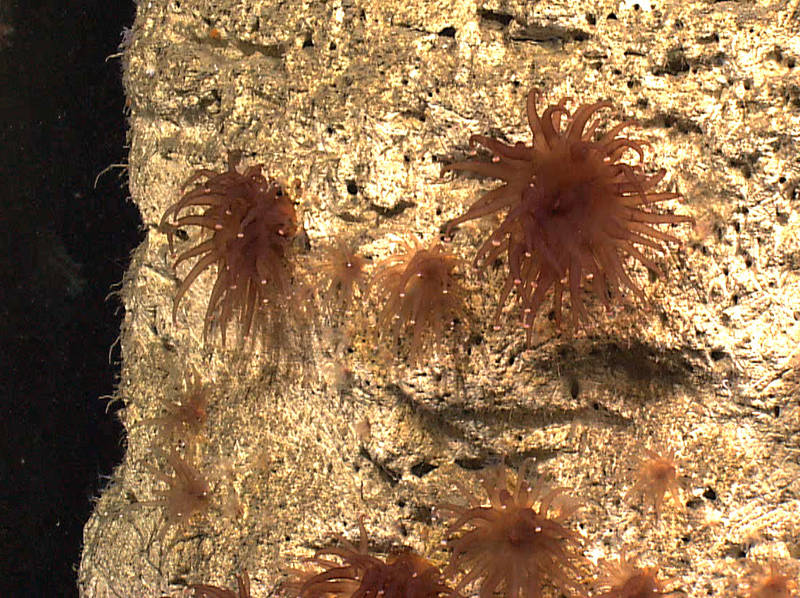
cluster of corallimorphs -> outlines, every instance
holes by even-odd
[[[654,210],[660,203],[681,197],[674,191],[655,191],[666,171],[647,169],[642,142],[620,135],[633,122],[622,122],[601,133],[597,111],[612,106],[607,101],[581,105],[570,113],[565,99],[539,112],[540,91],[528,94],[527,115],[534,141],[512,145],[477,134],[469,141],[490,151],[491,160],[469,159],[449,164],[444,171],[473,173],[502,181],[444,227],[445,236],[423,245],[416,237],[399,239],[400,251],[377,264],[369,282],[366,276],[370,260],[345,241],[330,245],[326,255],[302,271],[298,266],[298,238],[302,230],[288,186],[263,174],[261,165],[237,170],[239,154],[231,154],[227,172],[197,171],[183,188],[193,187],[166,210],[161,223],[172,249],[177,231],[196,226],[206,230],[198,242],[180,252],[176,264],[195,259],[174,295],[173,321],[178,321],[178,306],[194,282],[211,266],[217,270],[204,317],[204,341],[218,331],[224,345],[232,323],[241,342],[256,338],[272,344],[316,306],[331,319],[344,323],[356,304],[379,303],[375,323],[380,337],[391,340],[391,350],[414,363],[470,320],[462,260],[446,246],[460,224],[494,215],[500,222],[478,249],[473,264],[490,271],[502,258],[506,274],[493,324],[499,330],[504,306],[515,296],[527,342],[531,343],[535,319],[551,296],[553,323],[562,328],[566,298],[572,314],[565,327],[570,331],[591,321],[588,297],[608,308],[622,301],[625,289],[642,301],[646,296],[627,262],[637,262],[656,275],[662,275],[655,256],[679,239],[657,227],[691,222],[689,217]],[[588,586],[597,598],[632,598],[680,593],[659,577],[658,568],[623,554],[616,563],[601,563],[601,574],[594,574],[581,550],[581,538],[568,522],[580,504],[561,489],[528,482],[525,467],[511,481],[502,467],[484,478],[485,500],[462,488],[462,503],[438,505],[438,513],[450,520],[447,547],[451,558],[444,569],[410,550],[401,550],[384,559],[370,553],[367,533],[362,522],[358,546],[340,538],[338,545],[318,551],[306,569],[292,572],[283,593],[304,598],[429,598],[477,593],[480,597],[537,598],[544,595],[586,596]],[[165,405],[165,415],[140,422],[159,426],[170,451],[157,451],[176,475],[155,474],[169,486],[160,498],[139,504],[164,507],[168,516],[164,529],[203,511],[209,503],[209,483],[192,464],[192,438],[205,423],[206,401],[197,377],[180,403]],[[645,495],[658,519],[668,494],[681,507],[676,461],[672,451],[647,451],[629,495]],[[748,587],[750,597],[790,596],[797,585],[776,567]],[[245,570],[237,578],[237,590],[198,584],[191,585],[195,596],[214,598],[250,597],[250,577]],[[174,452],[174,435],[183,439],[186,459]]]
[[[509,145],[492,138],[476,135],[470,139],[470,146],[481,145],[492,151],[491,161],[472,159],[449,164],[444,171],[467,171],[501,180],[502,184],[481,196],[465,213],[445,224],[446,236],[424,245],[415,238],[400,239],[401,250],[376,265],[370,284],[366,282],[368,260],[341,240],[302,272],[297,266],[296,238],[301,230],[294,203],[284,184],[265,176],[258,164],[237,172],[238,153],[232,153],[227,172],[199,170],[184,186],[195,185],[163,213],[162,224],[172,248],[176,231],[192,226],[207,229],[199,242],[180,253],[175,265],[197,257],[174,296],[173,320],[177,320],[178,306],[193,283],[208,268],[216,266],[216,278],[207,303],[203,332],[206,341],[214,328],[219,329],[224,345],[230,323],[236,321],[240,339],[253,335],[271,341],[284,336],[284,326],[315,299],[329,312],[345,313],[369,286],[380,311],[376,328],[413,361],[444,338],[457,325],[467,320],[468,292],[462,282],[464,273],[460,258],[444,246],[461,223],[493,215],[501,216],[501,222],[478,249],[473,263],[488,270],[504,255],[508,274],[500,294],[494,325],[498,328],[503,308],[513,293],[520,305],[520,322],[530,343],[535,319],[548,297],[552,295],[552,318],[560,328],[565,295],[572,310],[568,330],[590,323],[587,294],[608,308],[622,301],[625,288],[642,301],[646,294],[625,265],[628,258],[661,275],[653,253],[663,253],[666,242],[678,243],[678,238],[656,227],[691,222],[690,217],[653,211],[655,205],[680,197],[679,193],[653,190],[665,177],[665,169],[647,172],[642,142],[619,136],[633,122],[622,122],[599,135],[597,111],[612,106],[608,101],[582,105],[570,114],[564,100],[538,113],[539,91],[534,89],[528,96],[527,112],[534,143]],[[639,158],[633,163],[627,160],[629,153]]]

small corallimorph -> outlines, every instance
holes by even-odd
[[[227,171],[221,173],[209,170],[199,170],[185,183],[184,188],[204,178],[165,211],[161,223],[172,249],[175,233],[180,227],[195,226],[205,230],[205,234],[199,243],[181,253],[175,263],[176,268],[183,261],[199,258],[181,282],[174,298],[173,321],[177,318],[177,306],[194,281],[208,268],[216,265],[216,279],[209,298],[204,320],[203,336],[206,341],[213,327],[219,327],[224,345],[230,320],[237,321],[242,340],[255,330],[267,331],[284,317],[284,312],[292,309],[291,300],[293,293],[293,262],[290,253],[292,241],[297,231],[297,217],[293,203],[281,183],[262,174],[262,165],[250,166],[240,173],[236,169],[240,154],[231,153]]]
[[[663,169],[647,174],[642,143],[619,135],[634,122],[626,121],[611,127],[603,135],[596,135],[601,123],[595,112],[613,105],[604,101],[581,105],[570,113],[564,99],[539,113],[540,90],[533,89],[528,96],[527,115],[533,138],[532,146],[519,142],[511,146],[491,137],[472,135],[470,145],[482,145],[493,153],[492,162],[469,160],[448,165],[444,171],[467,171],[502,180],[503,184],[485,194],[462,215],[450,222],[448,230],[463,222],[499,213],[503,220],[479,249],[474,263],[489,267],[503,252],[507,255],[509,274],[501,293],[497,316],[515,288],[522,307],[521,324],[527,331],[527,341],[531,341],[533,323],[551,288],[555,321],[560,326],[564,290],[569,293],[573,326],[590,321],[582,292],[589,287],[600,302],[610,308],[609,298],[619,302],[624,287],[644,301],[644,293],[628,273],[625,263],[629,256],[660,276],[656,261],[640,248],[662,253],[666,242],[678,243],[677,238],[655,227],[662,224],[677,224],[691,221],[689,217],[652,211],[654,205],[680,197],[679,193],[652,191],[666,175]],[[628,153],[638,154],[638,163],[625,160]]]
[[[677,507],[682,509],[683,505],[680,498],[677,467],[673,448],[664,456],[649,449],[644,449],[645,457],[641,460],[634,485],[627,493],[627,499],[641,494],[645,499],[653,504],[656,519],[660,518],[661,511],[666,495],[670,493]]]
[[[664,592],[664,584],[669,582],[663,582],[658,579],[659,568],[655,566],[641,568],[636,566],[633,559],[622,555],[617,562],[605,563],[605,571],[597,586],[603,592],[596,595],[596,598],[650,598],[658,596],[670,596],[675,592]]]
[[[327,254],[327,259],[320,264],[319,270],[323,277],[323,283],[326,288],[322,293],[323,297],[323,306],[327,306],[330,311],[336,311],[341,316],[349,309],[353,300],[364,295],[366,284],[366,268],[367,260],[349,245],[343,242],[339,242],[329,248]]]
[[[385,303],[378,320],[378,329],[381,336],[391,333],[394,347],[398,344],[401,334],[410,330],[411,338],[408,348],[409,359],[415,363],[425,348],[441,344],[447,331],[453,328],[457,321],[463,322],[467,317],[465,307],[465,292],[457,278],[456,271],[461,262],[456,255],[446,252],[442,244],[435,242],[424,248],[415,238],[413,245],[405,241],[403,250],[379,263],[372,283]]]
[[[247,571],[243,571],[242,575],[237,575],[237,590],[232,590],[204,584],[193,584],[188,587],[194,591],[193,598],[250,598],[250,579]]]
[[[342,538],[341,546],[319,550],[311,561],[322,568],[321,572],[308,574],[300,579],[287,584],[286,588],[290,595],[300,598],[439,598],[445,596],[453,596],[453,591],[443,580],[438,568],[420,556],[408,550],[389,556],[385,561],[369,554],[366,530],[360,520],[360,541],[357,547]]]
[[[584,595],[579,582],[581,558],[579,553],[580,545],[578,537],[564,522],[577,510],[577,502],[565,495],[561,489],[553,489],[542,486],[531,487],[526,479],[526,468],[522,467],[514,483],[509,484],[504,469],[498,469],[493,477],[482,482],[489,499],[489,505],[484,504],[471,493],[467,493],[468,506],[448,504],[440,506],[443,511],[452,513],[454,519],[450,525],[448,545],[452,551],[450,563],[444,572],[447,577],[464,572],[454,590],[459,592],[474,582],[479,582],[479,598],[491,598],[497,591],[509,598],[540,598],[548,583],[568,595]]]
[[[753,575],[751,580],[748,585],[748,591],[745,595],[749,598],[797,598],[798,580],[796,567],[782,567],[772,560],[769,565],[769,573],[765,573],[762,566],[756,567],[761,573]],[[789,569],[794,569],[794,574],[788,573]]]
[[[199,375],[195,369],[192,380],[186,375],[186,389],[181,398],[176,402],[165,401],[165,413],[157,417],[142,419],[133,426],[153,425],[159,427],[161,443],[171,448],[175,442],[184,442],[191,452],[195,446],[197,438],[202,432],[208,417],[207,409],[208,405],[208,389],[203,385]]]
[[[138,503],[138,506],[151,506],[164,508],[166,515],[166,524],[158,535],[161,539],[169,527],[182,524],[189,520],[193,515],[206,511],[210,505],[210,487],[205,477],[187,460],[182,459],[175,451],[165,454],[160,450],[155,453],[162,456],[174,470],[174,476],[169,476],[160,470],[148,465],[148,469],[159,479],[167,485],[168,489],[155,491],[161,498]]]

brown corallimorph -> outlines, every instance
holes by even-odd
[[[328,249],[326,258],[319,267],[325,289],[321,291],[323,301],[321,305],[329,307],[329,311],[338,311],[340,318],[349,309],[354,299],[364,296],[366,281],[366,268],[367,260],[349,245],[343,242],[339,242]]]
[[[435,242],[424,248],[415,238],[413,244],[405,241],[402,250],[380,263],[372,281],[375,291],[385,303],[378,319],[378,330],[381,336],[391,335],[394,348],[396,347],[402,334],[410,331],[411,337],[407,350],[410,361],[415,362],[426,348],[441,344],[447,331],[451,329],[457,320],[463,323],[467,316],[465,308],[465,292],[455,274],[462,261],[456,255],[446,252],[442,244]]]
[[[194,187],[166,210],[160,222],[172,248],[176,230],[182,227],[200,227],[205,232],[199,242],[179,255],[175,263],[176,267],[184,261],[198,258],[180,284],[174,297],[173,320],[177,318],[177,306],[193,282],[208,268],[216,266],[216,279],[209,298],[204,320],[203,336],[206,341],[213,327],[218,327],[225,345],[228,326],[232,320],[236,320],[242,339],[255,330],[270,331],[284,319],[284,312],[292,309],[294,263],[290,254],[291,244],[297,232],[297,217],[292,201],[279,182],[262,174],[262,165],[250,166],[240,173],[236,169],[240,154],[231,153],[227,171],[221,173],[210,170],[199,170],[185,183],[184,188],[194,183]]]
[[[242,575],[237,575],[237,589],[236,591],[205,584],[193,584],[188,587],[193,590],[193,598],[251,598],[250,587],[250,580],[247,571],[244,571]]]
[[[744,595],[748,598],[796,598],[798,586],[797,568],[786,567],[782,567],[774,561],[769,563],[769,573],[765,573],[762,566],[755,567],[761,572],[752,576],[747,588],[747,593]],[[794,569],[794,573],[789,573],[789,569]]]
[[[683,508],[679,490],[677,466],[673,448],[668,451],[665,456],[649,449],[644,449],[645,457],[641,460],[633,487],[628,492],[625,498],[631,498],[639,495],[644,496],[645,500],[653,504],[656,519],[660,518],[662,507],[667,493],[671,494],[675,504],[679,509]]]
[[[164,508],[166,516],[166,523],[159,534],[162,539],[168,528],[183,524],[196,514],[207,511],[210,505],[210,487],[205,477],[189,462],[183,459],[174,451],[164,455],[160,450],[155,453],[162,456],[173,470],[175,475],[171,476],[154,467],[148,466],[154,475],[168,486],[168,489],[155,491],[161,498],[138,503],[138,506],[151,506]]]
[[[564,522],[577,510],[577,502],[563,494],[562,489],[553,489],[542,486],[531,487],[526,479],[526,468],[522,467],[515,482],[509,483],[504,469],[498,469],[492,477],[483,480],[483,486],[490,501],[487,505],[465,490],[468,506],[448,504],[440,506],[441,510],[452,514],[454,518],[450,524],[448,545],[452,552],[451,559],[444,572],[448,578],[463,573],[454,589],[459,592],[474,582],[479,584],[479,598],[490,598],[498,592],[509,598],[541,598],[544,588],[551,584],[569,596],[584,596],[579,582],[581,558],[579,537]]]
[[[194,448],[197,438],[202,432],[208,417],[207,409],[208,405],[208,389],[203,385],[199,375],[195,369],[192,380],[186,375],[186,390],[177,402],[164,401],[165,407],[165,413],[157,417],[142,419],[133,426],[140,426],[153,425],[158,427],[160,440],[163,445],[173,449],[174,442],[184,442],[190,451]]]
[[[617,562],[605,562],[605,570],[597,586],[603,592],[596,595],[595,598],[650,598],[658,596],[670,596],[676,594],[673,592],[665,592],[663,587],[665,582],[659,581],[658,576],[659,567],[655,566],[647,567],[637,567],[633,559],[622,555]]]
[[[342,538],[340,547],[327,548],[317,552],[311,562],[322,568],[320,572],[312,572],[286,585],[285,589],[289,595],[301,598],[434,598],[453,595],[450,587],[444,583],[439,568],[420,556],[407,550],[388,557],[385,561],[369,554],[366,530],[360,520],[360,541],[357,547]]]
[[[463,222],[501,213],[502,221],[477,251],[475,262],[489,268],[502,253],[507,255],[509,274],[501,292],[497,320],[513,289],[517,292],[522,308],[521,324],[527,331],[527,341],[531,341],[533,322],[552,288],[555,322],[561,325],[563,293],[569,292],[573,327],[590,320],[584,301],[583,292],[588,287],[605,307],[621,300],[621,289],[626,288],[642,301],[646,297],[638,284],[630,277],[625,263],[629,256],[660,276],[662,272],[650,252],[663,252],[667,242],[677,243],[679,239],[655,227],[662,224],[678,224],[692,221],[689,217],[655,212],[653,206],[681,196],[677,192],[653,191],[666,175],[663,169],[652,171],[644,164],[644,142],[619,136],[633,121],[625,121],[597,135],[601,122],[595,113],[613,105],[604,101],[580,105],[570,113],[564,99],[539,113],[540,90],[534,89],[528,94],[527,115],[534,143],[509,145],[491,137],[472,135],[469,145],[484,145],[493,155],[492,161],[468,160],[448,165],[444,171],[467,171],[504,181],[502,185],[486,193],[462,215],[449,222],[448,231]],[[625,158],[631,153],[639,156],[634,163]]]

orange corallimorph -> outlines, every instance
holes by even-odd
[[[748,587],[748,592],[744,595],[748,598],[797,598],[798,580],[796,568],[794,573],[789,573],[789,567],[782,568],[776,562],[772,561],[769,565],[769,573],[765,574],[762,567],[757,567],[760,573],[753,575]]]
[[[660,518],[661,510],[667,493],[671,494],[674,502],[679,509],[683,508],[679,492],[678,475],[674,452],[673,448],[664,456],[649,449],[643,449],[646,457],[641,460],[634,485],[625,496],[629,499],[637,495],[642,495],[653,504],[656,519]]]
[[[310,572],[287,584],[286,589],[289,594],[301,598],[437,598],[445,596],[453,596],[452,589],[443,582],[439,569],[427,560],[408,550],[389,556],[385,561],[369,554],[367,534],[362,521],[359,521],[360,541],[357,547],[340,537],[341,546],[323,549],[317,552],[311,562],[322,568],[320,572]]]
[[[207,409],[208,389],[203,385],[198,373],[195,369],[192,380],[186,375],[186,390],[178,402],[171,402],[165,401],[165,413],[160,416],[141,420],[133,426],[156,425],[160,431],[161,443],[172,448],[172,444],[179,441],[184,442],[190,450],[194,448],[197,438],[202,432],[208,416]]]
[[[618,302],[625,287],[641,300],[646,299],[639,285],[629,276],[626,263],[631,257],[658,275],[661,271],[652,254],[665,251],[664,243],[676,243],[679,239],[655,227],[664,224],[678,224],[691,221],[689,217],[653,211],[655,205],[681,196],[676,192],[653,191],[666,175],[665,170],[654,170],[644,163],[644,142],[619,136],[634,122],[628,121],[610,127],[603,135],[596,134],[602,123],[595,113],[613,105],[605,101],[580,105],[570,113],[564,98],[539,114],[540,90],[534,89],[528,94],[527,115],[533,138],[531,146],[518,141],[513,147],[493,138],[473,134],[469,145],[484,145],[493,155],[492,161],[468,160],[448,165],[444,171],[467,171],[504,181],[502,185],[486,193],[463,214],[449,223],[448,231],[463,222],[499,213],[503,221],[480,247],[474,262],[488,268],[504,253],[507,257],[509,273],[501,293],[497,316],[515,289],[522,307],[521,322],[530,344],[534,319],[552,288],[555,322],[560,325],[564,291],[568,291],[573,325],[590,321],[584,301],[584,291],[590,288],[596,299],[609,308],[609,298]],[[626,158],[631,154],[639,158],[633,162]]]
[[[579,537],[564,522],[577,510],[577,502],[564,495],[562,489],[551,489],[543,486],[531,487],[526,479],[526,470],[523,466],[514,483],[509,484],[505,469],[498,469],[493,476],[482,482],[490,501],[487,505],[467,491],[468,506],[445,504],[439,508],[455,516],[449,527],[449,546],[452,551],[451,560],[444,574],[449,577],[464,572],[454,590],[459,592],[474,582],[478,582],[480,598],[490,598],[498,592],[509,598],[540,598],[546,585],[551,584],[567,595],[585,595],[579,583],[581,558]]]
[[[205,584],[193,584],[188,587],[194,591],[193,598],[250,598],[250,579],[247,571],[243,571],[242,575],[237,575],[237,589],[236,591]]]
[[[599,580],[597,586],[603,593],[597,594],[595,598],[651,598],[657,596],[670,596],[675,592],[664,592],[664,583],[658,580],[658,566],[639,568],[634,563],[634,559],[622,555],[617,562],[605,562],[605,570],[603,575]]]
[[[415,238],[413,245],[405,241],[403,250],[380,263],[372,281],[376,293],[386,302],[378,319],[378,329],[381,336],[391,333],[395,347],[402,333],[411,330],[411,339],[408,348],[409,359],[414,363],[426,348],[440,344],[443,340],[447,330],[451,329],[456,321],[464,321],[467,317],[465,307],[465,293],[456,276],[456,270],[461,262],[456,255],[446,252],[442,244],[435,242],[424,248]]]
[[[322,305],[328,307],[332,311],[338,311],[341,316],[349,309],[353,300],[363,296],[366,284],[366,275],[365,268],[368,261],[350,246],[343,242],[339,242],[328,249],[327,254],[327,259],[320,264],[319,270],[323,277],[323,283],[326,288],[322,293]]]
[[[189,462],[181,458],[175,451],[165,454],[157,449],[156,454],[162,456],[174,471],[174,476],[168,476],[160,470],[148,465],[148,469],[159,479],[167,485],[168,489],[155,491],[161,498],[138,503],[139,506],[152,506],[164,508],[166,515],[166,524],[159,534],[161,538],[169,527],[182,524],[189,520],[193,515],[206,511],[210,505],[210,487],[204,476]]]

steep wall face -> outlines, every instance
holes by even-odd
[[[179,595],[188,582],[231,585],[235,572],[249,570],[255,596],[269,595],[282,581],[284,571],[343,533],[353,539],[361,514],[377,552],[404,544],[443,564],[445,524],[432,513],[503,459],[512,468],[533,457],[545,482],[567,488],[584,502],[578,518],[585,554],[594,562],[632,548],[690,596],[733,595],[755,563],[776,559],[790,567],[800,555],[800,399],[800,156],[800,21],[795,2],[638,4],[505,1],[181,2],[141,1],[123,61],[130,112],[130,188],[147,228],[147,239],[135,255],[124,285],[123,374],[117,396],[124,404],[128,451],[88,521],[78,586],[85,597]],[[175,271],[160,218],[197,168],[224,170],[230,151],[242,150],[244,165],[264,164],[269,174],[303,186],[296,205],[303,231],[294,244],[298,271],[315,285],[317,257],[340,238],[350,241],[375,265],[392,253],[400,238],[432,239],[494,183],[485,179],[441,174],[442,165],[465,158],[472,133],[530,142],[524,99],[537,86],[552,103],[567,95],[576,104],[609,99],[609,122],[637,119],[655,164],[669,171],[663,187],[684,194],[670,209],[693,217],[696,225],[673,229],[683,243],[656,260],[667,276],[654,282],[642,267],[631,269],[648,294],[648,310],[629,296],[608,313],[595,300],[592,325],[571,337],[559,333],[544,312],[537,320],[530,348],[511,304],[492,328],[505,263],[483,273],[463,268],[473,322],[466,348],[439,351],[416,369],[405,364],[374,331],[381,306],[368,297],[338,324],[318,305],[308,311],[309,327],[288,332],[280,350],[239,351],[202,340],[203,318],[215,276],[202,275],[182,300],[173,323],[172,300],[186,264]],[[183,379],[195,370],[208,390],[208,417],[192,458],[211,486],[209,509],[164,531],[164,509],[151,504],[167,486],[153,470],[171,475],[153,419],[181,397]],[[644,448],[677,453],[683,509],[667,500],[659,524],[636,497],[625,498]],[[450,248],[468,262],[496,222],[490,218],[462,225]],[[189,227],[180,252],[200,237]]]

